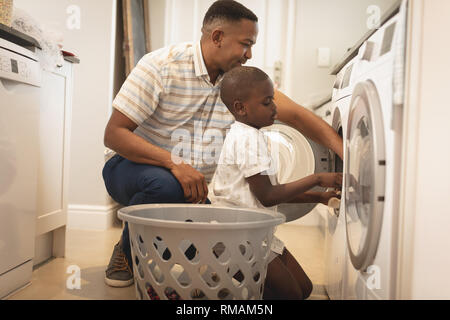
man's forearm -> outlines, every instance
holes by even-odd
[[[342,139],[330,125],[309,110],[297,104],[285,95],[279,91],[275,91],[275,102],[277,106],[279,120],[299,130],[303,135],[320,144],[332,150],[338,154],[341,159],[343,159],[343,144]]]
[[[111,130],[105,140],[105,145],[127,159],[137,163],[147,164],[164,167],[170,170],[173,164],[171,153],[150,143],[144,139],[125,128],[116,128],[115,130]]]

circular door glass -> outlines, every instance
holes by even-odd
[[[345,194],[345,201],[348,245],[352,262],[357,269],[366,268],[373,258],[376,252],[381,226],[381,221],[383,210],[383,206],[380,200],[384,194],[384,161],[379,160],[384,158],[384,134],[379,100],[375,90],[369,83],[355,89],[349,116],[346,149],[347,162]]]
[[[372,142],[370,127],[367,116],[362,115],[354,124],[350,131],[352,132],[348,142],[349,154],[349,162],[346,197],[347,209],[347,229],[349,233],[349,244],[352,250],[356,255],[360,254],[366,241],[370,211],[373,180],[373,168],[371,168],[372,158]],[[361,99],[357,99],[357,104],[362,104],[365,102]]]

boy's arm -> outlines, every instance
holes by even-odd
[[[328,205],[328,201],[332,198],[340,198],[340,196],[336,191],[320,192],[312,191],[308,191],[297,196],[293,199],[288,202],[291,203],[321,203],[325,205]]]
[[[300,194],[320,184],[320,175],[311,175],[299,180],[290,183],[278,185],[272,185],[268,176],[261,174],[257,174],[246,179],[249,184],[251,191],[261,203],[266,207],[273,206],[282,203],[288,202],[296,198]]]
[[[316,197],[312,192],[302,198],[302,194],[315,186],[341,188],[342,186],[342,174],[338,173],[320,173],[318,174],[314,174],[287,184],[272,185],[268,176],[263,174],[257,174],[246,179],[249,184],[251,191],[262,204],[266,207],[268,207],[287,202],[306,202],[306,200]]]

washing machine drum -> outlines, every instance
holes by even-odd
[[[262,130],[267,137],[272,156],[277,165],[277,178],[279,184],[289,183],[315,173],[328,171],[328,150],[306,138],[297,130],[289,126],[282,124],[275,124]],[[282,204],[278,206],[278,211],[286,215],[286,222],[298,219],[311,211],[317,204],[305,204]]]

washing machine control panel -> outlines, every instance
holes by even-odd
[[[39,63],[39,59],[32,51],[4,39],[0,38],[0,80],[6,80],[15,81],[32,85],[40,88],[42,82],[41,67]]]
[[[4,46],[4,42],[0,42],[0,79],[3,79],[20,82],[40,87],[41,79],[41,70],[39,62],[28,57],[20,53],[12,51],[11,48]]]
[[[394,37],[396,26],[396,22],[394,22],[389,25],[385,27],[373,36],[363,44],[359,50],[358,55],[362,61],[372,62],[378,59],[388,53],[392,50]]]

